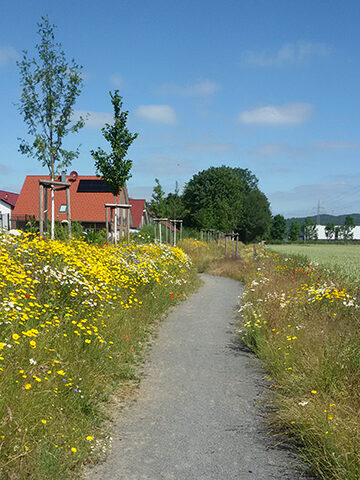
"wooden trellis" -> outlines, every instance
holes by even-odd
[[[105,204],[105,211],[106,233],[106,240],[108,243],[111,239],[116,246],[118,234],[120,238],[125,237],[128,244],[130,240],[130,209],[132,205],[128,204]],[[115,222],[115,216],[119,217],[119,223]],[[124,211],[125,213],[125,220],[124,217]]]
[[[70,190],[71,183],[59,181],[47,180],[39,179],[39,224],[40,236],[43,236],[44,232],[44,219],[45,221],[45,232],[48,232],[48,189],[54,189],[54,192],[66,189],[66,204],[67,220],[68,236],[71,240],[72,235],[71,232],[71,218],[70,195]]]

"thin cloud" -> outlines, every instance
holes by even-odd
[[[256,147],[249,152],[253,157],[260,158],[269,158],[281,156],[286,155],[286,156],[295,157],[301,156],[304,152],[304,148],[292,146],[287,144],[281,143],[266,143],[268,144],[263,144]]]
[[[150,122],[165,124],[171,125],[177,123],[177,118],[176,114],[174,110],[171,106],[167,105],[143,105],[139,106],[135,113],[140,118]]]
[[[236,151],[236,146],[232,143],[221,143],[215,142],[213,143],[191,143],[186,146],[186,150],[190,152],[204,152],[220,154],[225,153],[230,153]]]
[[[0,174],[5,175],[7,175],[10,171],[10,170],[6,165],[0,164]]]
[[[245,65],[259,67],[265,67],[282,66],[288,64],[300,64],[305,62],[314,57],[326,57],[330,55],[331,50],[329,46],[323,43],[305,42],[298,42],[294,43],[287,43],[283,45],[276,51],[260,51],[262,52],[246,51],[242,57],[242,64]]]
[[[321,149],[328,150],[338,150],[349,149],[358,148],[360,147],[360,143],[358,142],[333,141],[318,141],[320,142],[315,142],[311,143],[311,146]]]
[[[272,206],[273,213],[281,213],[287,217],[298,216],[306,216],[313,215],[319,200],[327,213],[340,214],[346,213],[354,208],[359,204],[360,198],[360,193],[358,187],[345,182],[331,182],[329,183],[304,185],[300,185],[286,191],[279,191],[267,194]],[[351,198],[351,204],[348,203]]]
[[[113,122],[113,115],[108,113],[102,112],[86,111],[82,110],[78,110],[73,113],[73,121],[78,121],[82,117],[85,122],[85,127],[91,129],[98,129],[104,127],[105,123],[112,124]]]
[[[6,66],[9,62],[15,61],[19,58],[19,54],[17,52],[13,47],[9,46],[0,46],[0,67]]]
[[[253,109],[251,110],[241,112],[238,117],[240,122],[247,125],[266,126],[288,126],[301,124],[307,121],[310,117],[313,111],[313,105],[306,103],[289,103],[282,105],[270,105]]]
[[[174,95],[184,97],[208,97],[213,95],[218,92],[221,88],[220,84],[209,80],[205,80],[198,83],[190,85],[184,86],[172,84],[163,85],[160,90],[162,94],[169,95]]]
[[[110,79],[110,84],[117,89],[119,89],[123,88],[123,79],[121,75],[118,74],[114,74],[110,76],[109,81]]]

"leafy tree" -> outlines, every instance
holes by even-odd
[[[233,168],[225,166],[211,167],[193,176],[184,189],[183,198],[184,206],[188,211],[185,220],[187,226],[199,229],[213,229],[225,232],[235,231],[240,233],[241,239],[250,241],[265,234],[269,226],[271,218],[269,204],[265,196],[257,187],[257,179],[248,169]]]
[[[287,234],[287,227],[285,217],[279,214],[273,217],[271,225],[270,236],[272,240],[277,240],[281,241],[285,239]]]
[[[153,189],[152,198],[149,204],[149,208],[151,212],[153,212],[156,216],[156,217],[160,218],[164,217],[165,213],[165,194],[164,190],[163,190],[158,178],[155,178],[155,185]]]
[[[73,123],[72,118],[74,104],[83,86],[81,71],[82,67],[76,64],[74,60],[67,62],[61,44],[55,42],[54,30],[56,26],[52,25],[46,15],[38,25],[38,31],[41,41],[36,47],[39,59],[28,57],[28,52],[24,50],[22,60],[17,62],[20,72],[20,80],[22,91],[18,107],[28,128],[27,133],[35,139],[30,143],[22,138],[19,148],[20,153],[39,159],[43,165],[48,167],[51,180],[54,180],[55,175],[63,168],[69,166],[74,159],[79,155],[79,150],[66,150],[63,145],[64,138],[70,133],[76,132],[84,125],[83,118]],[[51,188],[51,203],[52,207],[51,238],[54,239],[54,189]]]
[[[340,231],[342,236],[345,241],[350,240],[353,238],[353,234],[352,230],[353,230],[355,226],[355,222],[353,217],[351,215],[347,215],[345,219],[344,225],[340,227]]]
[[[297,241],[299,238],[301,231],[301,225],[299,221],[295,220],[293,221],[292,221],[290,225],[288,237],[290,241]]]
[[[263,239],[269,233],[271,225],[271,214],[269,202],[264,194],[257,188],[244,194],[244,206],[243,217],[235,230],[239,232],[239,239],[246,242]]]
[[[307,217],[303,226],[304,239],[307,241],[316,240],[317,240],[318,236],[317,235],[317,229],[316,225],[313,220],[309,217]]]
[[[102,129],[103,136],[111,144],[111,153],[107,154],[104,150],[98,147],[97,151],[91,150],[91,154],[95,161],[95,166],[98,176],[101,176],[107,183],[115,198],[115,205],[117,202],[117,197],[127,181],[131,176],[130,172],[132,165],[132,160],[125,158],[129,148],[138,135],[137,133],[132,134],[126,127],[128,111],[121,111],[122,105],[122,98],[119,94],[119,90],[115,90],[114,94],[110,93],[111,100],[114,110],[114,124],[106,124]],[[115,215],[115,224],[114,228],[115,234],[115,242],[116,244],[117,221],[117,215]]]
[[[331,240],[335,235],[335,224],[332,222],[328,222],[325,227],[325,234],[328,240]]]

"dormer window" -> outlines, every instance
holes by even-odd
[[[59,209],[59,213],[66,213],[67,211],[67,206],[66,204],[62,204]]]

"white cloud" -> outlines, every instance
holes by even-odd
[[[168,105],[143,105],[139,106],[135,113],[138,117],[151,122],[166,124],[170,125],[176,123],[177,121],[176,113],[172,107]]]
[[[123,86],[123,79],[121,75],[117,74],[112,74],[109,79],[112,86],[116,88],[117,89],[121,89]]]
[[[218,154],[225,153],[230,153],[234,151],[235,151],[236,147],[234,144],[230,143],[222,143],[215,142],[211,143],[191,143],[186,146],[186,150],[192,152],[199,152],[220,153]]]
[[[17,52],[13,47],[9,46],[0,46],[0,67],[7,65],[9,62],[17,60],[19,56]]]
[[[186,97],[208,97],[213,95],[221,89],[220,84],[209,80],[205,80],[198,83],[190,85],[185,86],[168,84],[161,87],[161,92],[166,95],[176,95]]]
[[[278,50],[270,52],[271,51],[264,51],[260,52],[246,51],[242,57],[242,64],[259,67],[263,67],[282,66],[286,64],[299,64],[304,62],[313,57],[325,57],[329,56],[331,50],[329,46],[323,43],[303,42],[298,42],[294,43],[287,43],[281,46]]]
[[[358,142],[333,141],[321,141],[317,142],[314,142],[310,145],[320,149],[329,150],[341,150],[345,149],[358,148],[360,147],[360,143]]]
[[[105,126],[105,123],[113,124],[113,115],[108,113],[102,112],[86,111],[82,110],[78,110],[73,113],[73,121],[78,121],[82,117],[85,121],[85,127],[92,129],[99,129]]]
[[[313,105],[306,103],[288,103],[283,105],[270,105],[253,109],[254,110],[244,111],[239,114],[239,121],[244,124],[250,125],[269,126],[284,126],[295,125],[303,123],[310,118],[313,110]]]

